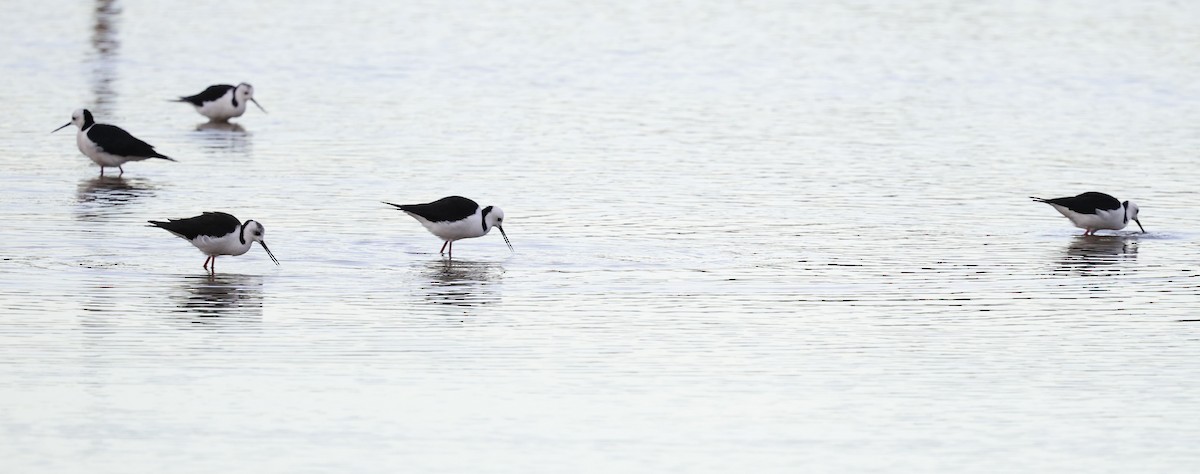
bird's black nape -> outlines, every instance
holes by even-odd
[[[483,208],[481,212],[481,221],[483,229],[485,232],[488,230],[487,225],[487,217],[494,207],[495,206],[488,206]]]

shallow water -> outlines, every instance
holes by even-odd
[[[880,5],[849,1],[813,4],[479,2],[263,2],[238,6],[144,2],[7,4],[10,26],[1,33],[0,142],[0,243],[0,467],[8,472],[254,472],[480,472],[597,472],[996,471],[1190,472],[1200,460],[1200,386],[1196,198],[1196,115],[1200,101],[1200,7],[1184,2],[1023,2],[989,5],[929,0]],[[452,263],[437,256],[439,242],[410,218],[378,202],[424,202],[454,193],[504,208],[513,254],[498,235],[458,242]],[[215,209],[264,223],[278,267],[258,247],[242,257],[221,257],[214,277],[201,270],[203,255],[145,220],[188,216]],[[105,176],[77,151],[70,129],[48,134],[82,105],[180,160],[130,163],[123,177]],[[1140,203],[1146,234],[1128,230],[1088,238],[1030,195],[1051,197],[1101,190]],[[252,82],[268,115],[252,108],[231,127],[210,127],[187,106],[166,100],[238,80]]]

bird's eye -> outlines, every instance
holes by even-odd
[[[260,232],[256,232],[255,235],[258,236],[262,236],[262,233]]]

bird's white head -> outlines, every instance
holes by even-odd
[[[1138,217],[1139,209],[1137,205],[1131,201],[1124,201],[1122,204],[1125,210],[1126,221],[1132,220],[1138,225],[1140,230],[1144,233],[1146,232],[1142,226]]]
[[[61,129],[71,125],[75,125],[81,130],[85,130],[95,123],[91,112],[86,109],[76,109],[72,114],[71,121],[58,128],[51,132],[52,133],[56,132]]]
[[[248,220],[243,224],[242,233],[242,240],[248,243],[256,241],[262,246],[274,263],[279,264],[278,260],[274,256],[265,242],[265,229],[263,225],[253,220]]]
[[[513,251],[513,248],[502,226],[504,219],[504,213],[500,208],[493,206],[488,206],[482,209],[485,233],[493,227],[497,228],[501,233],[510,250]]]
[[[254,98],[254,89],[252,85],[247,83],[240,83],[235,89],[234,93],[237,100],[245,102],[247,101],[254,103],[262,112],[267,113]]]

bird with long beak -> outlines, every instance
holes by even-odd
[[[500,208],[493,206],[480,207],[474,200],[459,196],[450,196],[428,203],[403,205],[383,202],[399,209],[416,219],[430,232],[444,241],[440,254],[446,252],[451,259],[453,241],[468,238],[474,238],[486,235],[493,227],[499,230],[511,252],[514,250],[502,226],[505,214]]]
[[[253,242],[258,241],[275,264],[280,265],[264,241],[265,229],[263,225],[253,220],[248,220],[243,223],[233,216],[223,212],[205,212],[200,215],[182,219],[169,219],[165,221],[149,221],[149,227],[158,227],[188,241],[207,256],[203,268],[208,270],[210,260],[212,264],[211,272],[215,274],[215,260],[217,256],[224,255],[239,256],[248,252]]]
[[[1146,233],[1138,218],[1139,210],[1138,206],[1130,201],[1122,202],[1110,195],[1098,192],[1086,192],[1076,196],[1047,199],[1031,197],[1034,201],[1049,204],[1066,217],[1077,227],[1085,230],[1084,235],[1095,235],[1096,230],[1119,230],[1125,228],[1130,220],[1135,222],[1143,233]]]
[[[254,87],[247,83],[241,83],[236,86],[224,84],[210,86],[198,94],[179,98],[174,102],[187,102],[194,106],[195,110],[202,115],[209,118],[211,122],[226,122],[231,118],[240,117],[246,112],[246,102],[251,102],[262,111],[267,113],[254,98]]]
[[[174,159],[155,151],[155,147],[133,136],[121,128],[112,125],[96,123],[91,112],[86,109],[78,109],[73,112],[71,121],[52,131],[53,133],[72,125],[78,126],[77,145],[80,151],[100,167],[100,176],[104,176],[104,167],[118,167],[119,175],[123,175],[123,164],[132,161],[138,161],[154,158],[159,158],[174,161]]]

